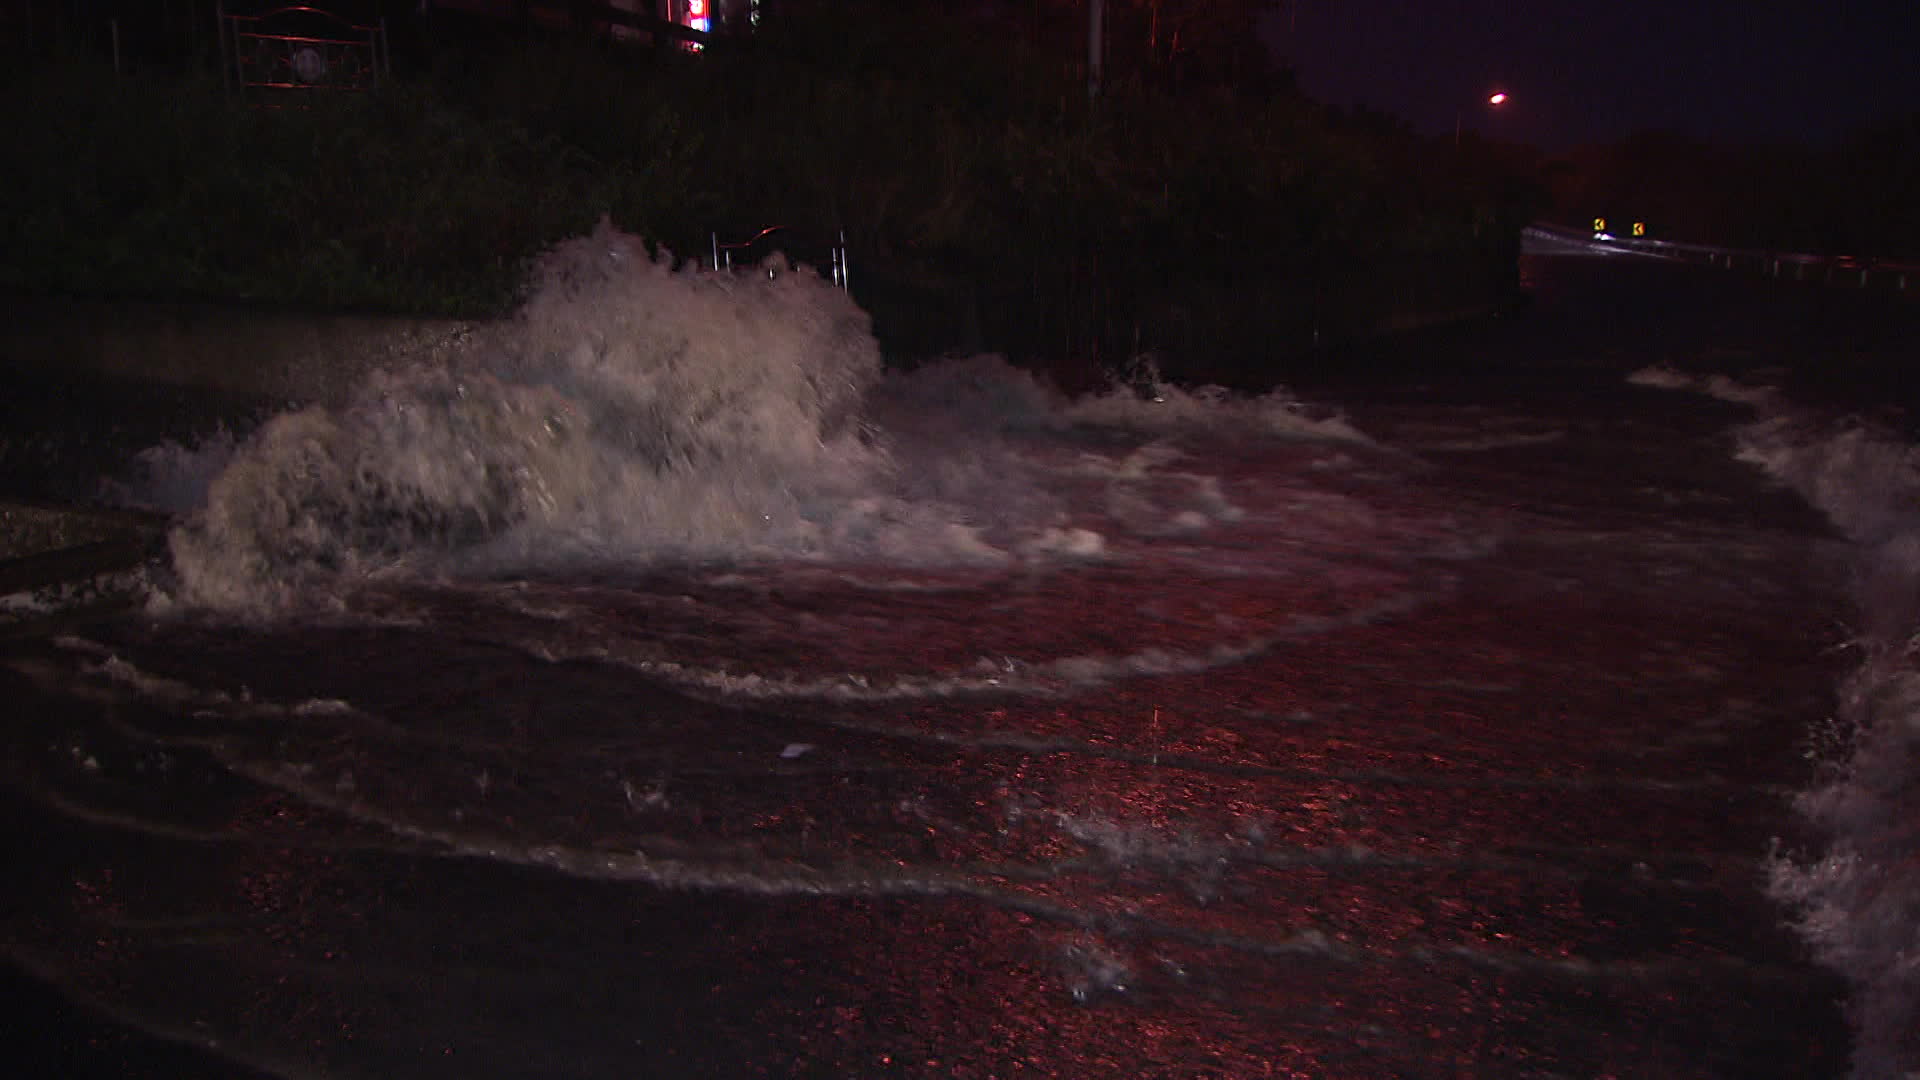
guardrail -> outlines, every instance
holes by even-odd
[[[1731,270],[1749,270],[1771,278],[1868,289],[1884,289],[1920,296],[1920,262],[1886,258],[1769,251],[1675,242],[1643,237],[1624,237],[1538,223],[1533,228],[1562,239],[1583,241],[1596,247],[1691,262]]]

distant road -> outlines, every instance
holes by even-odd
[[[1522,237],[1522,251],[1528,255],[1557,256],[1647,256],[1655,253],[1609,241],[1596,240],[1592,234],[1545,225],[1534,225],[1524,230]]]
[[[1761,249],[1744,249],[1676,242],[1650,237],[1621,237],[1538,222],[1523,231],[1523,252],[1532,255],[1572,255],[1595,256],[1636,255],[1695,263],[1777,279],[1897,293],[1909,298],[1920,298],[1920,261],[1856,254],[1822,254]]]
[[[1854,285],[1807,276],[1773,278],[1736,262],[1731,271],[1723,264],[1646,254],[1569,230],[1535,227],[1525,232],[1520,272],[1524,303],[1508,317],[1394,336],[1330,351],[1318,370],[1286,372],[1290,384],[1342,398],[1351,384],[1423,380],[1440,371],[1563,379],[1581,369],[1621,374],[1658,363],[1705,374],[1760,372],[1801,399],[1879,415],[1899,410],[1920,419],[1920,381],[1912,378],[1920,350],[1920,291]]]

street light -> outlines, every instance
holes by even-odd
[[[1496,108],[1506,103],[1509,99],[1509,95],[1503,91],[1495,91],[1485,99],[1485,103],[1490,107]],[[1456,109],[1455,143],[1456,148],[1460,145],[1463,114],[1463,110]]]

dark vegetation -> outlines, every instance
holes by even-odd
[[[1337,115],[1301,97],[1249,31],[1260,0],[1184,4],[1110,0],[1109,60],[1099,97],[1088,95],[1082,4],[840,1],[776,6],[757,32],[696,53],[521,26],[396,23],[396,77],[376,93],[315,95],[307,108],[250,107],[222,85],[206,31],[197,56],[145,60],[130,47],[115,72],[94,23],[21,49],[0,78],[12,113],[0,199],[0,287],[67,294],[196,299],[479,316],[509,308],[526,259],[557,239],[588,230],[601,216],[687,257],[778,223],[799,257],[818,262],[827,240],[845,231],[857,293],[891,355],[905,359],[951,349],[1002,351],[1074,384],[1146,352],[1180,375],[1227,379],[1323,343],[1488,310],[1512,296],[1519,229],[1543,204],[1544,191],[1484,143],[1420,140],[1386,117]]]

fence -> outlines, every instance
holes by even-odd
[[[370,25],[357,23],[330,11],[300,4],[253,14],[228,13],[223,2],[217,9],[222,66],[231,84],[243,97],[297,104],[299,95],[314,91],[361,91],[373,89],[390,76],[390,58],[384,21]]]

